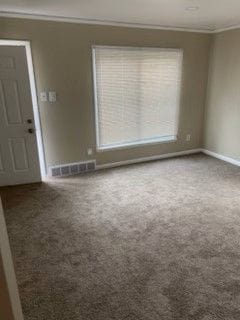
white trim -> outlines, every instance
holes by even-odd
[[[240,28],[240,24],[238,24],[236,25],[228,26],[221,28],[216,29],[211,32],[211,33],[216,34],[227,31],[239,29]]]
[[[240,160],[238,160],[222,155],[211,151],[206,149],[202,149],[202,152],[205,154],[210,156],[221,160],[232,164],[238,166],[240,166]]]
[[[125,27],[131,28],[152,29],[160,30],[175,31],[189,32],[200,33],[213,33],[214,30],[205,27],[199,28],[180,27],[176,26],[171,26],[157,25],[137,23],[128,23],[119,21],[103,20],[83,18],[66,17],[60,16],[47,15],[37,14],[30,14],[26,13],[14,12],[0,11],[0,17],[16,18],[25,19],[39,20],[50,21],[60,22],[75,23],[81,24],[102,25],[108,26]]]
[[[133,50],[133,51],[137,50],[152,51],[159,51],[163,52],[168,51],[175,52],[179,52],[183,54],[183,48],[179,47],[163,47],[141,46],[127,45],[129,46],[113,45],[92,45],[92,50],[95,52],[96,49],[110,49],[114,50],[119,49],[129,51]]]
[[[14,18],[36,20],[73,23],[82,24],[100,25],[121,27],[136,28],[146,29],[161,30],[174,31],[189,32],[211,34],[215,34],[230,30],[238,29],[240,28],[240,24],[233,25],[215,29],[208,27],[204,26],[199,28],[181,27],[175,26],[168,26],[151,24],[123,22],[119,21],[103,20],[83,18],[79,18],[58,16],[51,15],[37,14],[14,12],[0,11],[0,17],[7,18]]]
[[[98,110],[97,105],[98,107],[97,91],[97,87],[96,70],[96,61],[95,46],[92,46],[92,65],[93,83],[93,87],[94,93],[93,91],[94,99],[94,113],[95,129],[95,133],[96,145],[98,149],[99,143],[99,125]]]
[[[96,150],[98,152],[102,152],[130,148],[139,147],[147,145],[169,143],[175,142],[177,141],[179,126],[179,120],[181,95],[182,83],[183,71],[182,73],[183,65],[183,55],[184,51],[182,48],[154,47],[117,46],[97,45],[92,45],[91,49],[92,53],[92,64],[94,99],[94,112],[95,128]],[[118,143],[106,145],[100,145],[99,128],[99,114],[98,97],[97,90],[96,53],[96,49],[116,49],[120,49],[128,51],[135,50],[154,51],[158,51],[162,52],[169,51],[178,53],[180,57],[179,59],[180,61],[179,84],[177,90],[177,109],[175,123],[176,121],[175,133],[174,135],[153,137],[153,138],[131,141],[122,143]]]
[[[171,135],[173,136],[163,136],[158,138],[154,138],[150,139],[140,140],[136,142],[132,142],[119,144],[103,146],[102,147],[100,146],[96,148],[97,152],[104,152],[114,150],[119,150],[132,148],[148,146],[148,145],[152,145],[168,143],[172,143],[177,141],[177,136],[175,135]]]
[[[186,155],[194,154],[203,152],[201,148],[197,148],[199,149],[194,149],[177,152],[169,153],[160,155],[145,157],[135,159],[119,161],[117,162],[108,163],[104,164],[96,165],[96,170],[106,169],[107,168],[112,168],[127,165],[139,163],[152,161],[164,159],[181,156]]]
[[[46,161],[45,157],[44,144],[42,134],[42,128],[37,97],[36,85],[34,72],[32,56],[30,42],[26,42],[26,47],[25,45],[26,50],[27,60],[29,72],[29,76],[32,99],[34,117],[36,133],[37,143],[38,147],[38,151],[40,166],[41,174],[42,178],[46,176]]]
[[[25,47],[27,63],[28,67],[28,71],[30,86],[32,102],[33,111],[35,128],[36,130],[36,134],[38,150],[38,154],[40,166],[41,176],[43,178],[45,177],[47,172],[46,169],[46,163],[42,133],[41,118],[40,120],[39,108],[37,98],[36,84],[35,81],[34,71],[32,58],[30,41],[12,40],[7,40],[0,39],[0,46],[23,46]]]
[[[14,40],[0,39],[0,45],[7,46],[26,46],[27,42],[28,41]]]
[[[14,268],[11,250],[9,242],[5,220],[1,202],[0,198],[0,260],[2,260],[3,269],[0,273],[4,272],[3,273],[6,279],[7,285],[7,291],[9,301],[11,305],[14,320],[24,320],[23,316],[21,302],[20,300],[15,271]]]

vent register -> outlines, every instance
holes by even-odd
[[[54,177],[63,176],[67,176],[79,174],[89,172],[95,171],[96,167],[96,162],[94,161],[90,161],[86,162],[83,162],[65,165],[54,166],[49,168],[49,170],[50,176]]]

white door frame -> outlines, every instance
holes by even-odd
[[[27,61],[29,78],[30,84],[33,111],[35,128],[36,132],[37,144],[38,150],[38,154],[40,166],[41,177],[42,179],[47,175],[47,171],[45,153],[43,140],[42,133],[42,129],[40,116],[37,95],[34,71],[32,57],[30,41],[12,40],[6,40],[0,39],[0,46],[21,46],[25,47]]]

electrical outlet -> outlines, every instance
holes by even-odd
[[[88,156],[91,156],[93,153],[92,148],[88,148],[87,151]]]
[[[191,134],[187,134],[186,139],[186,140],[188,143],[191,139]]]

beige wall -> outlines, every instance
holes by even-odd
[[[179,138],[176,143],[156,144],[143,147],[136,147],[125,150],[111,151],[94,154],[92,158],[97,159],[97,163],[103,163],[137,158],[201,147],[202,142],[203,119],[208,67],[209,50],[212,36],[206,34],[155,30],[65,23],[1,18],[0,23],[0,38],[11,39],[31,40],[38,92],[45,89],[57,90],[58,96],[58,102],[53,105],[39,103],[43,130],[47,164],[52,165],[75,162],[88,159],[86,150],[89,146],[95,148],[94,115],[91,54],[91,44],[109,45],[179,47],[184,49],[183,84],[180,119]],[[185,142],[188,132],[193,136],[191,142]]]
[[[240,30],[228,31],[215,35],[212,45],[209,77],[208,96],[206,110],[205,134],[204,135],[204,147],[209,150],[240,161]]]

